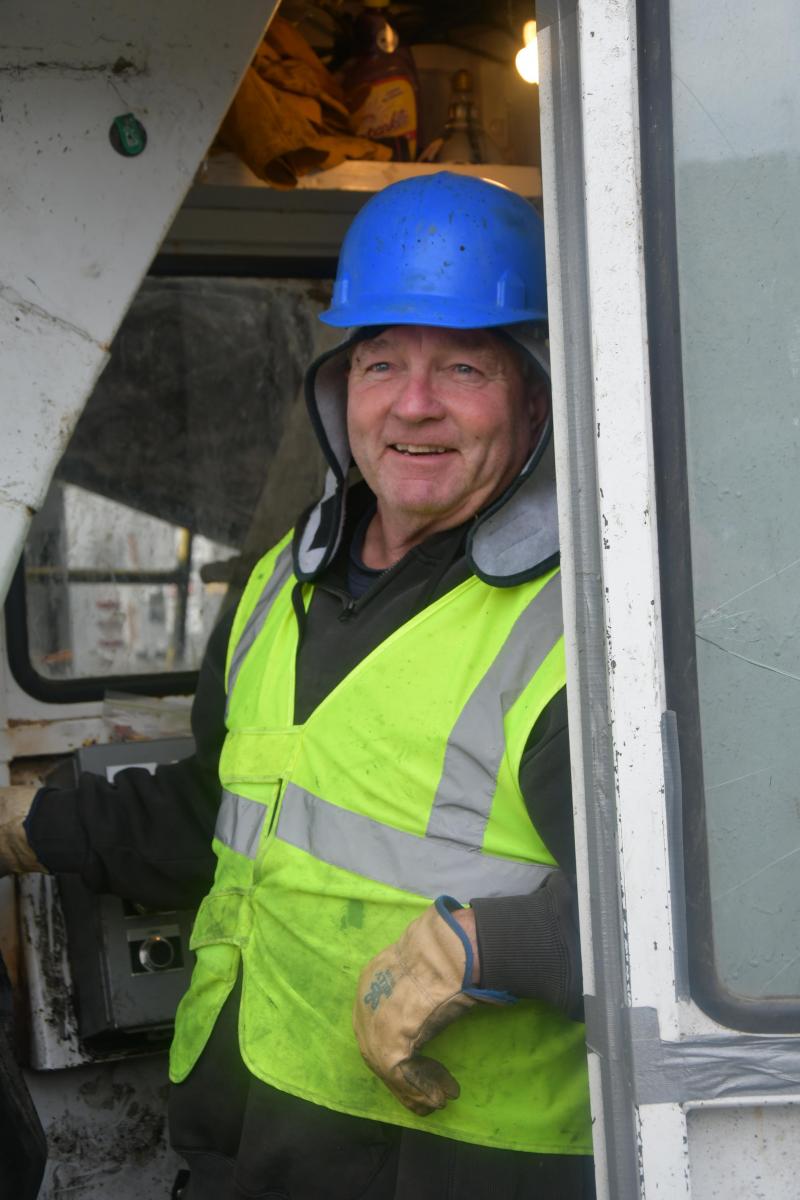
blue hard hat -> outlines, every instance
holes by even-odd
[[[370,199],[353,220],[343,243],[331,307],[321,315],[322,322],[339,327],[414,324],[459,328],[481,328],[547,320],[543,222],[532,206],[513,191],[490,181],[443,171],[432,175],[418,176],[390,185]]]

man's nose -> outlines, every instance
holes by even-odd
[[[416,422],[441,418],[444,414],[444,408],[436,393],[433,380],[428,372],[410,372],[403,380],[393,403],[394,414],[403,419]]]

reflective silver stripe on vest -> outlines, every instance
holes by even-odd
[[[384,884],[433,899],[443,893],[465,901],[475,896],[488,897],[522,894],[535,890],[552,870],[549,866],[509,861],[430,836],[421,837],[392,828],[365,816],[338,807],[290,783],[286,788],[276,831],[277,837],[324,862]]]
[[[261,630],[266,620],[278,594],[288,579],[292,569],[292,549],[290,541],[277,556],[271,575],[267,581],[260,597],[249,617],[232,655],[228,677],[228,696],[230,696],[243,661]]]
[[[233,850],[250,859],[255,859],[258,851],[260,837],[267,811],[267,806],[223,789],[214,835],[218,840]]]
[[[464,706],[448,738],[441,776],[428,824],[427,835],[471,847],[481,846],[496,787],[497,777],[505,747],[504,717],[529,683],[561,635],[563,628],[560,574],[556,574],[521,613],[496,657]]]

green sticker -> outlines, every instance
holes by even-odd
[[[110,132],[110,138],[113,146],[120,154],[131,157],[141,154],[145,148],[147,141],[147,134],[142,124],[131,112],[114,118]]]

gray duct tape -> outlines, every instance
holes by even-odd
[[[633,1098],[636,1105],[691,1102],[702,1100],[750,1099],[795,1094],[800,1090],[800,1037],[788,1035],[727,1034],[694,1036],[676,1041],[661,1040],[656,1009],[643,1007],[626,1009],[633,1082]],[[605,1046],[598,1044],[597,1031],[602,1029],[601,1006],[596,997],[585,997],[587,1040],[591,1050],[605,1058]]]
[[[661,717],[661,732],[665,787],[665,801],[667,825],[673,935],[673,950],[676,994],[679,999],[689,999],[688,955],[684,863],[682,794],[680,756],[676,714],[668,709]]]
[[[694,1100],[783,1095],[800,1091],[800,1037],[788,1035],[729,1034],[697,1036],[673,1042],[660,1040],[657,1015],[654,1009],[640,1008],[629,1011],[636,1103],[684,1102]]]

